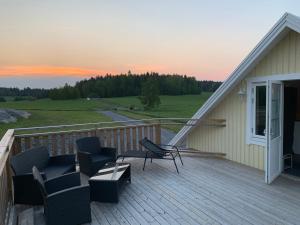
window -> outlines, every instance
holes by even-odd
[[[249,94],[248,103],[248,126],[247,139],[249,143],[249,144],[253,144],[264,145],[266,141],[266,122],[267,92],[266,83],[264,82],[261,82],[257,83],[248,83],[250,87],[248,89],[248,96]]]
[[[266,122],[266,86],[264,85],[262,86],[255,86],[255,96],[254,103],[255,101],[254,112],[255,116],[254,121],[254,135],[261,136],[265,136]]]

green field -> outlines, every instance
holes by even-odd
[[[103,101],[99,100],[93,100],[87,101],[86,99],[68,100],[60,100],[40,99],[42,100],[28,101],[14,101],[0,102],[0,108],[11,108],[15,109],[34,110],[46,110],[48,111],[53,110],[72,111],[76,110],[77,111],[81,110],[82,111],[91,110],[95,110],[99,108],[104,108],[107,106],[106,105]]]
[[[188,118],[192,117],[194,113],[198,110],[211,95],[213,93],[203,93],[200,95],[193,95],[171,96],[161,96],[161,105],[157,108],[152,110],[144,111],[142,105],[137,97],[127,97],[117,98],[105,99],[108,105],[113,105],[118,106],[118,113],[129,117],[135,119],[140,119],[163,118]],[[162,126],[166,128],[178,133],[182,125],[167,124]],[[134,110],[129,110],[130,106],[137,108]],[[182,120],[180,121],[172,121],[175,122],[185,122]],[[168,123],[167,121],[163,121],[164,123]]]
[[[132,97],[110,98],[86,101],[86,99],[70,100],[58,100],[54,101],[49,99],[45,99],[32,101],[16,101],[0,102],[0,108],[22,109],[32,114],[28,119],[19,119],[16,123],[0,124],[0,136],[2,136],[7,129],[12,128],[55,125],[81,123],[111,121],[111,119],[96,111],[105,110],[117,110],[116,112],[135,119],[139,119],[164,117],[191,117],[196,110],[202,105],[211,94],[212,93],[203,93],[200,95],[168,96],[161,96],[161,105],[156,109],[144,111],[138,97]],[[134,107],[134,110],[129,110],[130,107]]]
[[[161,105],[157,108],[152,110],[144,111],[140,102],[137,97],[126,97],[105,99],[104,101],[109,105],[115,105],[120,107],[120,112],[130,115],[135,114],[137,118],[141,118],[138,115],[157,118],[160,117],[168,118],[173,117],[180,117],[184,118],[191,117],[200,106],[202,106],[205,101],[210,97],[211,93],[204,92],[200,95],[193,95],[171,96],[160,96],[161,101]],[[128,110],[130,106],[133,106],[139,109],[136,110]]]
[[[96,122],[111,121],[111,119],[106,117],[100,113],[95,110],[100,109],[105,109],[106,105],[98,100],[94,100],[88,101],[84,99],[74,100],[67,100],[55,101],[48,99],[41,99],[43,100],[29,101],[19,101],[17,102],[11,101],[0,103],[0,108],[6,108],[26,110],[28,112],[32,115],[27,119],[20,119],[15,123],[4,124],[0,124],[0,136],[2,136],[5,131],[10,128],[31,127],[38,126],[61,125],[83,123]]]

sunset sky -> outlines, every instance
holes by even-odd
[[[201,79],[224,80],[249,52],[272,26],[286,11],[300,16],[300,0],[294,0],[200,0],[124,0],[120,1],[88,0],[0,0],[0,86],[35,87],[43,87],[47,88],[62,85],[67,82],[73,85],[75,81],[95,75],[125,73],[130,70],[134,73],[141,73],[149,71],[184,74]]]

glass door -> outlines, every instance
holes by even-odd
[[[282,113],[283,87],[282,82],[276,81],[268,81],[268,109],[267,144],[267,155],[266,182],[270,184],[274,180],[279,176],[281,172],[282,148],[282,119],[283,121]]]

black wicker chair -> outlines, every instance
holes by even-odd
[[[11,166],[14,173],[13,177],[14,191],[14,204],[20,204],[39,205],[43,203],[41,195],[37,185],[34,181],[32,174],[32,167],[35,166],[42,172],[42,176],[46,179],[50,179],[76,170],[75,155],[62,155],[50,157],[47,148],[43,146],[29,149],[12,157],[10,161]]]
[[[40,190],[41,195],[43,196],[44,210],[44,214],[47,225],[55,225],[59,224],[68,225],[76,225],[91,222],[90,191],[89,185],[82,186],[80,182],[80,173],[78,172],[70,173],[59,177],[44,181],[42,175],[36,167],[32,167],[32,172],[34,179],[37,183]]]
[[[144,160],[143,170],[145,169],[146,161],[149,157],[151,159],[151,163],[153,158],[156,159],[160,159],[173,160],[174,164],[176,168],[177,173],[179,173],[177,165],[175,160],[178,155],[183,166],[183,163],[179,150],[176,146],[166,145],[158,145],[154,143],[147,138],[144,138],[139,142],[143,147],[147,149]]]
[[[90,177],[97,173],[99,169],[103,167],[107,162],[115,162],[116,160],[116,155],[117,153],[116,148],[106,147],[101,147],[100,141],[98,137],[86,137],[84,138],[79,139],[76,141],[77,147],[77,152],[80,169],[80,171]]]

